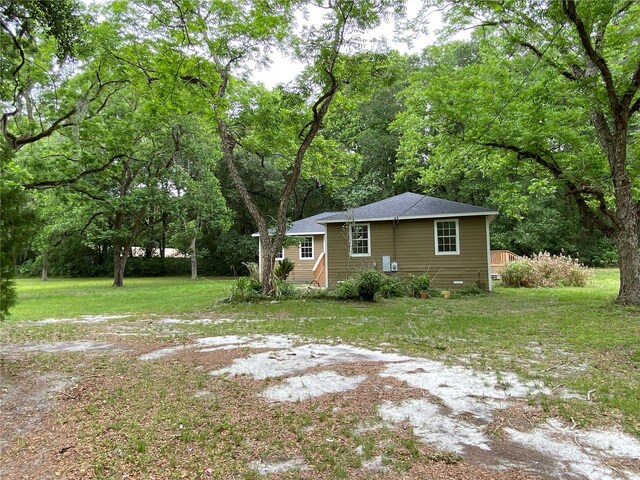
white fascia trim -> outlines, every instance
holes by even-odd
[[[492,279],[491,262],[490,239],[490,233],[489,226],[490,222],[488,216],[486,219],[486,243],[487,247],[486,251],[487,257],[488,279],[488,288],[489,292],[493,292],[493,284]]]
[[[455,220],[456,228],[456,244],[457,250],[454,252],[438,252],[438,232],[437,230],[438,220],[434,221],[434,247],[436,256],[459,255],[461,254],[459,223],[458,218],[454,218],[447,221]]]
[[[433,215],[415,216],[389,217],[373,218],[357,219],[353,220],[356,223],[375,222],[382,221],[407,220],[430,219],[450,218],[480,216],[493,216],[498,215],[498,211],[489,211],[491,212],[473,213],[461,213],[441,214]],[[330,223],[352,223],[351,219],[340,219],[338,220],[319,220],[317,223],[325,224]]]
[[[325,288],[329,289],[329,282],[328,284],[329,276],[328,254],[328,236],[324,234],[323,241],[323,255],[325,255]]]
[[[324,231],[320,232],[309,232],[289,233],[285,233],[285,236],[306,236],[321,235],[325,235]],[[253,237],[258,237],[261,235],[258,233],[254,233],[250,235]]]

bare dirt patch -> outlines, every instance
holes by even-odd
[[[34,371],[24,371],[17,374],[10,373],[5,368],[0,368],[0,432],[0,458],[10,458],[14,449],[22,450],[29,453],[29,465],[37,465],[46,463],[46,459],[39,448],[31,449],[29,443],[31,438],[39,437],[47,429],[45,420],[56,404],[59,395],[76,384],[77,378],[65,374],[54,372],[45,373]],[[29,478],[20,462],[2,462],[0,464],[0,478]]]
[[[130,346],[131,350],[101,374],[78,383],[63,383],[65,376],[39,377],[31,372],[2,380],[1,403],[17,409],[20,396],[59,395],[58,405],[41,397],[42,412],[33,415],[34,421],[10,438],[0,435],[7,445],[0,460],[0,475],[4,478],[237,478],[254,475],[276,478],[507,479],[559,478],[574,480],[640,478],[640,441],[617,430],[581,430],[552,418],[526,401],[533,397],[558,394],[539,383],[521,381],[516,375],[447,365],[436,361],[341,344],[308,343],[297,337],[256,335],[250,336],[229,335],[194,339],[186,343],[155,348]],[[54,354],[87,344],[87,353],[102,351],[91,343],[69,343],[46,351]],[[31,347],[25,346],[14,354],[27,354]]]

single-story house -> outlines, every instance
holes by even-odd
[[[488,290],[492,289],[489,225],[499,212],[485,208],[413,193],[405,193],[343,212],[327,212],[293,222],[285,235],[299,239],[296,244],[283,248],[280,258],[289,258],[295,262],[295,267],[289,278],[293,281],[315,283],[322,287],[333,287],[338,282],[367,268],[375,268],[389,275],[400,275],[429,273],[435,288],[460,288],[477,284]]]

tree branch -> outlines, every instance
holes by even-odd
[[[590,185],[577,185],[571,180],[566,177],[561,167],[554,161],[545,159],[541,154],[534,152],[530,152],[519,147],[507,144],[496,142],[488,142],[481,144],[484,146],[506,150],[516,153],[519,159],[528,159],[533,161],[552,173],[555,178],[565,184],[567,192],[573,197],[577,204],[581,215],[589,222],[595,222],[601,231],[610,236],[615,232],[613,226],[617,223],[616,218],[608,208],[605,195],[600,189]],[[584,195],[588,195],[596,199],[598,203],[598,211],[594,212],[584,199]]]
[[[588,57],[599,70],[606,87],[607,94],[612,111],[617,114],[620,107],[616,93],[612,74],[605,60],[599,52],[593,47],[590,37],[582,20],[577,13],[576,4],[575,0],[562,0],[563,8],[568,17],[575,26],[579,36],[582,45]]]
[[[98,167],[92,169],[86,170],[75,176],[63,179],[53,180],[45,180],[23,185],[24,189],[42,189],[51,188],[68,185],[75,183],[86,176],[101,172],[105,170],[117,160],[126,156],[123,154],[119,154],[112,157],[104,164]]]

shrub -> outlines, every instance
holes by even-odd
[[[279,280],[285,281],[293,270],[296,264],[291,260],[287,258],[283,258],[283,259],[279,261],[275,268],[275,275]]]
[[[406,289],[403,284],[399,277],[393,276],[386,276],[383,281],[378,292],[385,298],[401,297],[406,294]]]
[[[429,289],[431,278],[427,273],[424,273],[420,275],[416,275],[410,274],[409,277],[408,288],[411,295],[417,297],[422,292],[427,292]]]
[[[277,290],[277,296],[282,297],[294,298],[294,297],[298,296],[298,289],[291,283],[287,282],[283,280],[278,279],[276,280]]]
[[[576,259],[562,255],[553,255],[546,252],[537,254],[530,258],[526,258],[507,264],[502,272],[502,282],[509,287],[525,287],[532,288],[566,286],[586,286],[591,276],[591,271]]]
[[[233,283],[231,290],[231,300],[237,302],[247,302],[255,300],[261,297],[261,283],[250,277],[241,277]]]
[[[373,301],[374,296],[378,291],[383,283],[384,277],[381,273],[375,270],[371,269],[360,274],[356,281],[358,294],[362,300]]]
[[[526,258],[506,264],[501,274],[501,278],[504,285],[510,287],[535,287],[534,280],[534,267],[530,259]]]
[[[337,283],[335,290],[335,296],[340,299],[344,300],[358,298],[358,292],[355,281],[352,279],[348,278]]]

